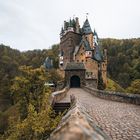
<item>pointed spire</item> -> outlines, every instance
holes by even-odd
[[[64,30],[62,25],[61,32],[62,33],[64,33]]]
[[[76,22],[74,18],[73,18],[72,22],[74,29],[76,26]]]
[[[83,34],[88,34],[93,33],[89,23],[88,19],[86,19],[82,28],[83,32]]]
[[[70,17],[69,23],[69,27],[73,27],[73,26],[71,18]]]
[[[94,30],[93,35],[97,37],[98,40],[98,35],[95,29]]]
[[[95,32],[95,28],[93,34],[96,35],[97,35],[96,30]]]

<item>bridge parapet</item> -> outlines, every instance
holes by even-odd
[[[65,88],[59,91],[53,92],[51,96],[50,102],[52,106],[53,106],[55,102],[59,102],[61,100],[65,97],[67,92],[69,88],[67,87],[65,87]]]
[[[112,91],[99,90],[94,88],[85,86],[84,88],[83,86],[83,89],[95,96],[105,99],[110,100],[122,102],[129,103],[133,104],[140,105],[140,95],[136,94],[125,93]]]
[[[82,104],[77,99],[72,96],[72,100],[74,104],[72,104],[71,108],[68,112],[62,119],[59,125],[51,134],[49,140],[86,140],[110,140],[110,139],[100,128],[95,125],[92,119],[86,112],[86,108],[84,108]]]

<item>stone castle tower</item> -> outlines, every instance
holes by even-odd
[[[65,77],[69,77],[70,78],[66,79],[67,83],[71,86],[71,79],[70,75],[77,75],[79,74],[79,78],[80,78],[80,70],[82,66],[83,68],[84,70],[85,68],[85,74],[82,73],[82,79],[84,79],[79,85],[82,83],[85,85],[89,85],[92,86],[97,87],[98,83],[100,82],[99,79],[103,79],[102,80],[105,86],[107,83],[107,50],[103,50],[101,46],[100,45],[98,36],[95,30],[93,32],[92,30],[89,23],[88,19],[86,19],[81,29],[79,22],[79,20],[77,17],[73,19],[68,21],[64,21],[64,25],[61,30],[60,37],[60,45],[59,64],[59,68],[63,71],[64,69],[66,73],[68,67],[71,72],[71,73],[69,71],[69,74],[65,74]],[[75,70],[76,68],[76,74],[71,74],[73,69]],[[99,77],[99,72],[100,74],[101,77]],[[78,74],[77,74],[78,70],[79,72]]]

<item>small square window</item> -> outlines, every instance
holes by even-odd
[[[91,52],[89,52],[89,55],[91,55]]]

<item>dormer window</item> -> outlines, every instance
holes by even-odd
[[[58,64],[63,65],[63,61],[59,61],[61,62]]]
[[[60,61],[64,60],[63,59],[63,56],[60,56]]]
[[[86,58],[91,58],[92,56],[92,51],[86,51]]]

